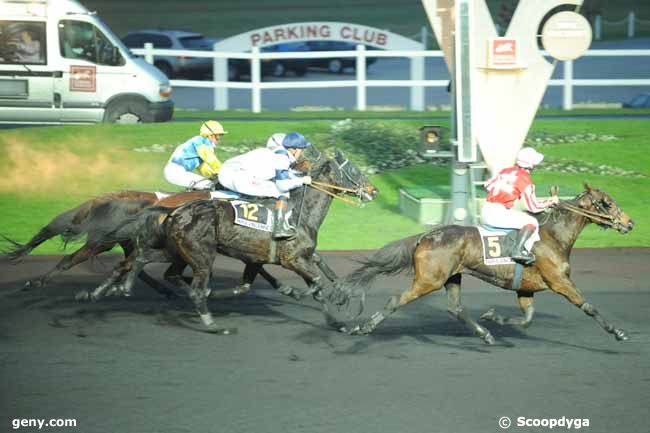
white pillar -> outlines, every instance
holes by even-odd
[[[153,44],[150,42],[146,42],[144,45],[145,52],[145,56],[144,57],[146,62],[153,64],[154,62],[154,57],[152,52],[153,48]]]
[[[214,99],[213,104],[214,110],[227,110],[229,105],[228,94],[228,88],[223,86],[223,84],[215,84],[218,82],[228,82],[228,59],[225,58],[213,57],[213,83],[214,81],[213,95]]]
[[[630,11],[628,17],[628,32],[627,37],[629,38],[633,38],[635,33],[635,15],[634,11]]]
[[[596,15],[594,21],[594,36],[595,40],[601,40],[602,34],[601,36],[602,28],[601,15]]]
[[[261,74],[260,59],[259,54],[260,52],[259,47],[252,47],[251,72],[251,83],[252,87],[251,91],[252,107],[252,113],[261,113],[261,88],[260,90]]]
[[[420,86],[410,86],[410,110],[415,111],[424,111],[425,109],[424,87]],[[425,61],[423,57],[413,57],[409,59],[410,63],[410,80],[424,80],[425,76]]]
[[[573,61],[569,60],[564,62],[564,72],[563,95],[563,110],[573,110]]]
[[[360,44],[356,46],[357,55],[356,68],[357,90],[357,111],[366,111],[367,108],[366,101],[366,49],[364,45]]]

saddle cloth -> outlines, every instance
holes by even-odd
[[[476,226],[482,241],[484,263],[488,266],[506,264],[513,264],[515,263],[510,256],[517,232],[515,229],[505,229],[484,225]]]

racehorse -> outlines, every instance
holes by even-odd
[[[160,206],[175,208],[194,200],[210,198],[210,191],[194,191],[175,193],[159,199],[156,193],[124,190],[105,194],[91,199],[74,208],[61,213],[55,217],[24,245],[3,236],[5,240],[14,246],[7,254],[12,264],[18,264],[34,249],[46,241],[56,236],[61,236],[65,244],[86,234],[86,241],[82,247],[70,254],[64,256],[55,267],[41,276],[26,282],[25,288],[43,287],[55,276],[106,251],[110,251],[115,245],[120,244],[126,258],[133,252],[133,244],[131,239],[123,239],[118,242],[98,244],[98,240],[105,232],[121,226],[125,219],[150,206]],[[244,270],[244,281],[251,281],[259,273],[277,290],[280,286],[277,281],[261,267],[251,268]],[[143,271],[138,276],[158,292],[168,297],[174,294]],[[174,264],[167,270],[166,275],[171,275],[170,280],[182,272],[186,265]],[[232,295],[244,294],[251,285],[245,282],[240,286],[231,290]],[[93,297],[79,293],[77,299],[88,299]]]
[[[585,184],[585,191],[569,201],[562,201],[549,213],[540,216],[540,239],[532,249],[537,261],[533,265],[524,267],[520,282],[515,280],[515,264],[488,266],[484,264],[482,243],[477,227],[452,225],[436,227],[429,232],[392,242],[362,261],[363,265],[348,275],[342,283],[349,287],[369,284],[377,275],[394,274],[409,268],[414,268],[414,278],[410,288],[397,296],[391,297],[384,310],[374,313],[368,321],[349,328],[342,326],[341,331],[356,335],[371,334],[378,325],[399,308],[425,295],[445,287],[447,293],[449,313],[474,331],[486,344],[494,344],[495,340],[490,332],[472,319],[460,301],[461,275],[468,274],[505,289],[516,290],[519,305],[524,313],[524,317],[504,318],[491,310],[481,317],[486,320],[492,320],[500,324],[515,324],[525,326],[530,324],[534,315],[533,300],[534,293],[548,289],[563,296],[571,303],[593,318],[609,333],[614,335],[617,340],[628,340],[628,335],[624,331],[608,323],[593,305],[587,302],[570,277],[569,255],[576,240],[586,224],[594,223],[604,228],[613,228],[623,234],[632,230],[634,223],[608,194]]]
[[[116,269],[111,281],[120,281],[126,275],[127,290],[140,270],[148,263],[159,261],[167,261],[172,257],[178,257],[193,269],[193,277],[191,285],[178,281],[179,286],[187,292],[199,314],[205,331],[222,334],[231,331],[217,327],[205,301],[211,292],[207,285],[211,272],[211,264],[218,253],[242,260],[248,265],[277,264],[294,271],[304,279],[309,289],[301,294],[294,294],[296,298],[310,294],[325,306],[326,298],[320,281],[318,259],[314,256],[318,230],[324,220],[334,196],[338,193],[352,193],[364,201],[372,200],[378,192],[357,167],[339,153],[332,159],[328,158],[313,145],[304,152],[294,169],[309,173],[313,180],[311,187],[303,187],[301,192],[293,193],[290,202],[293,211],[298,213],[297,234],[291,240],[273,241],[270,232],[252,229],[234,223],[235,215],[232,205],[228,201],[210,200],[198,200],[176,209],[155,208],[145,209],[138,218],[133,220],[140,230],[133,259],[124,263],[121,269]],[[340,304],[347,302],[349,294],[335,290],[326,297],[335,300]],[[105,235],[108,243],[121,240],[119,231]]]

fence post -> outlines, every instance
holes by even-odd
[[[427,49],[428,39],[428,31],[426,26],[422,26],[421,31],[421,43],[423,47],[424,51],[425,50]]]
[[[424,88],[418,85],[412,85],[410,88],[410,111],[424,111],[425,107]],[[409,57],[410,69],[410,80],[424,80],[425,76],[425,57]]]
[[[601,15],[596,15],[594,19],[594,34],[595,40],[601,40],[602,23],[601,22]]]
[[[213,104],[214,110],[227,110],[229,105],[228,94],[228,88],[224,86],[215,84],[218,82],[224,82],[228,81],[228,58],[213,57],[213,81],[214,85],[213,90],[213,97],[214,99]],[[213,45],[213,51],[216,52],[217,50]]]
[[[356,66],[357,94],[357,111],[367,111],[366,101],[366,47],[360,44],[356,46],[357,55]]]
[[[260,51],[259,47],[252,47],[251,70],[251,83],[252,87],[251,91],[252,107],[252,113],[261,113],[261,91],[260,87],[261,77],[260,56],[259,58]]]
[[[152,50],[153,50],[153,44],[150,42],[146,42],[144,45],[145,52],[145,56],[144,57],[146,62],[151,63],[149,64],[154,64],[154,58]]]
[[[635,15],[634,11],[630,11],[628,17],[628,35],[627,33],[628,38],[633,38],[635,33]]]
[[[573,108],[573,69],[573,60],[564,61],[563,99],[563,110],[572,110]]]

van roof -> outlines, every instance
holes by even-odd
[[[85,14],[89,13],[88,9],[76,0],[0,0],[0,17],[8,16],[43,17],[59,15],[70,13],[76,13]]]

